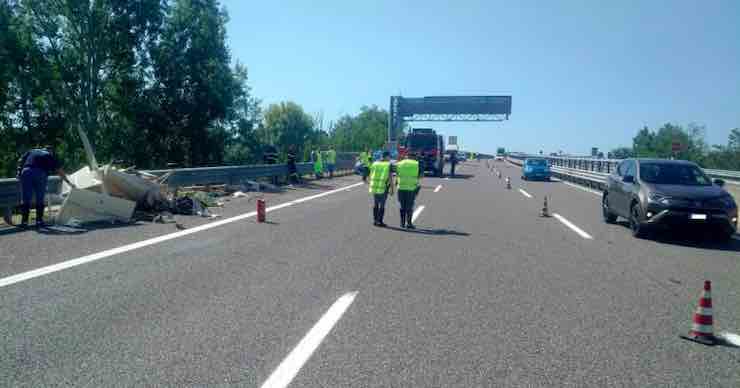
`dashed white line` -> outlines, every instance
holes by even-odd
[[[423,205],[421,205],[413,212],[412,217],[412,222],[415,222],[418,217],[425,208],[425,206]]]
[[[439,192],[442,188],[442,185],[439,185],[435,188],[434,193],[435,193]]]
[[[559,220],[562,223],[581,236],[582,238],[587,239],[593,239],[593,237],[565,218],[560,215],[556,213],[553,213],[552,216]]]
[[[595,190],[590,189],[573,183],[561,180],[556,180],[564,184],[569,186],[580,190],[586,192],[599,196],[603,195],[602,194],[602,193]]]
[[[261,386],[263,388],[282,388],[287,387],[305,363],[318,347],[353,302],[358,292],[351,292],[340,297],[318,321],[273,372],[270,376]]]
[[[200,232],[238,221],[256,216],[257,211],[251,212],[184,230],[122,246],[44,267],[3,278],[0,279],[0,288],[60,271],[120,254]],[[310,196],[305,197],[285,203],[266,208],[266,212],[269,212],[333,194],[347,190],[364,184],[363,182],[358,182],[341,188]]]
[[[526,197],[531,199],[532,198],[533,198],[531,194],[530,194],[524,190],[523,189],[519,189],[520,192]]]

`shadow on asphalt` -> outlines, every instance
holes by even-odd
[[[15,234],[29,231],[31,229],[25,229],[21,228],[11,225],[3,225],[0,229],[0,236],[12,235]]]
[[[430,235],[445,236],[445,235],[452,236],[470,236],[469,233],[450,230],[444,229],[425,229],[417,227],[416,229],[406,229],[398,227],[392,226],[387,226],[386,229],[403,232],[410,233],[426,235]]]
[[[29,228],[40,234],[49,235],[70,235],[81,234],[97,230],[101,230],[125,228],[137,227],[143,225],[140,223],[117,223],[113,224],[105,222],[86,224],[83,227],[74,227],[62,225],[48,225],[41,228]]]
[[[453,176],[448,174],[444,176],[451,179],[457,179],[464,180],[471,179],[476,175],[470,174],[456,174]]]
[[[335,185],[327,184],[322,184],[311,182],[305,182],[305,181],[301,183],[292,185],[295,188],[311,189],[316,190],[333,190],[337,188]]]
[[[657,230],[650,233],[646,239],[655,241],[660,243],[686,247],[697,248],[711,250],[735,252],[740,252],[740,241],[736,239],[731,239],[728,241],[719,241],[715,239],[715,235],[708,231],[698,233],[687,230]],[[617,224],[624,227],[628,233],[630,231],[629,222],[619,220]]]

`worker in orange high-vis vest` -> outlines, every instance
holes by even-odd
[[[369,191],[373,197],[373,224],[376,226],[385,227],[386,225],[383,221],[385,210],[385,205],[388,195],[393,193],[393,188],[392,167],[390,161],[390,152],[384,151],[382,155],[382,159],[373,163],[370,167],[369,187]]]

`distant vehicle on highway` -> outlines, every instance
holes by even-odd
[[[711,180],[696,164],[686,161],[651,159],[627,159],[619,164],[617,168],[608,178],[602,201],[603,217],[606,223],[615,223],[618,217],[628,219],[634,237],[644,237],[655,228],[691,227],[700,230],[711,229],[722,241],[727,241],[737,232],[738,212],[737,204],[731,195],[723,189],[724,183],[721,179]]]
[[[437,134],[433,129],[425,128],[415,128],[406,136],[404,144],[399,147],[399,154],[404,155],[409,152],[413,152],[417,154],[420,162],[425,171],[431,171],[435,176],[442,177],[445,162],[444,157],[445,150],[443,136]]]
[[[543,158],[526,158],[522,165],[522,180],[542,180],[549,181],[551,177],[551,172],[549,164],[547,160]]]
[[[495,158],[496,161],[502,161],[504,160],[504,156],[502,155],[496,155]]]

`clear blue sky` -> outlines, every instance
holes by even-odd
[[[322,112],[327,120],[358,112],[361,106],[375,104],[387,109],[390,95],[400,93],[404,96],[512,94],[513,104],[511,120],[500,123],[441,123],[433,125],[446,135],[458,135],[464,148],[480,152],[494,152],[497,146],[528,152],[561,150],[574,153],[587,153],[593,145],[605,150],[628,143],[643,124],[653,128],[669,121],[681,124],[695,122],[706,126],[708,142],[725,144],[730,129],[740,125],[740,1],[530,1],[369,0],[283,1],[260,1],[230,0],[221,2],[229,12],[228,36],[233,58],[247,65],[254,94],[267,103],[290,100],[300,103],[309,113]]]

